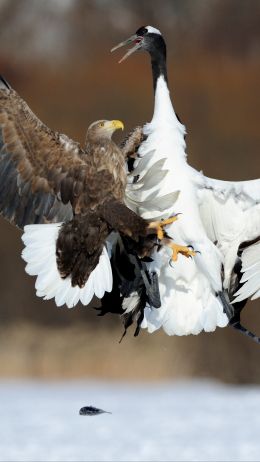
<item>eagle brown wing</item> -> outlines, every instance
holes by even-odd
[[[0,213],[11,222],[22,228],[27,224],[58,222],[70,219],[73,215],[73,210],[77,206],[79,214],[86,205],[84,201],[79,204],[78,198],[86,186],[87,166],[79,144],[60,134],[51,130],[36,117],[22,98],[2,80],[0,80]]]

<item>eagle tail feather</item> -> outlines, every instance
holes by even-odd
[[[62,223],[56,223],[54,224],[42,224],[25,226],[22,238],[25,245],[22,255],[27,264],[25,269],[28,275],[37,276],[35,286],[37,296],[42,297],[46,300],[54,298],[57,306],[61,306],[66,304],[68,308],[73,308],[80,300],[83,305],[88,305],[91,301],[94,295],[101,299],[106,292],[111,292],[113,283],[111,267],[109,257],[105,246],[104,246],[98,263],[90,275],[83,287],[73,286],[70,277],[62,278],[57,268],[56,253],[56,243]]]

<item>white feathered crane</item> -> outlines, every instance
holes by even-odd
[[[170,266],[167,250],[163,249],[153,255],[154,261],[150,265],[150,269],[158,273],[161,298],[161,308],[146,306],[142,326],[152,332],[161,327],[170,335],[180,335],[197,334],[204,330],[208,332],[230,324],[259,343],[260,339],[240,325],[240,312],[248,298],[254,299],[260,297],[260,180],[237,182],[220,181],[206,177],[188,165],[185,150],[185,128],[180,122],[174,111],[167,86],[166,45],[160,31],[152,26],[142,27],[127,40],[114,47],[112,51],[124,45],[134,44],[120,62],[139,49],[150,53],[155,97],[153,120],[142,128],[143,141],[139,145],[137,157],[132,175],[138,175],[138,180],[146,184],[147,170],[162,159],[166,159],[164,165],[169,172],[156,187],[159,194],[169,194],[173,191],[181,191],[173,209],[182,213],[177,222],[169,227],[168,234],[184,245],[192,245],[197,252],[193,260],[180,256],[177,262]],[[136,189],[134,198],[130,193],[129,199],[132,209],[147,219],[166,218],[172,214],[172,208],[165,208],[163,214],[157,208],[147,207],[147,194]]]

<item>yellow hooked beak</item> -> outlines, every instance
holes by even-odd
[[[124,130],[124,124],[119,120],[113,120],[109,123],[111,123],[111,128],[114,130],[120,129]]]

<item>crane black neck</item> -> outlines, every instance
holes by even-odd
[[[155,94],[158,79],[162,76],[168,85],[167,71],[166,58],[166,45],[164,40],[162,36],[157,34],[153,34],[154,38],[148,50],[150,54],[151,58],[152,71],[153,77],[153,84],[154,92]]]

